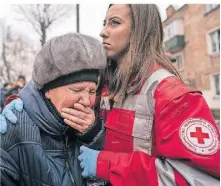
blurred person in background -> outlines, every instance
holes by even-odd
[[[12,84],[10,83],[4,83],[2,88],[0,90],[0,113],[4,107],[5,99],[6,101],[6,96],[5,96],[9,89],[10,90],[12,86]]]
[[[25,76],[21,75],[19,75],[14,85],[12,85],[10,89],[7,91],[5,95],[6,95],[6,97],[10,96],[11,95],[18,94],[21,89],[25,86],[26,82]]]

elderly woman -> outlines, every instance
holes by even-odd
[[[102,137],[103,131],[101,123],[96,118],[93,109],[95,101],[99,75],[99,70],[105,68],[106,64],[106,58],[102,47],[99,41],[91,37],[78,34],[71,33],[54,38],[46,43],[37,55],[33,69],[32,79],[20,93],[20,97],[24,103],[24,108],[22,112],[14,112],[17,118],[17,125],[9,125],[7,133],[1,136],[1,184],[5,186],[50,186],[68,186],[72,185],[81,186],[86,184],[81,175],[81,170],[78,159],[80,145],[85,144],[93,148],[98,149],[102,147]],[[80,133],[66,125],[61,115],[62,107],[70,108],[74,108],[79,117],[74,121],[79,127]]]

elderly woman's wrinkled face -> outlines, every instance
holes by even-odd
[[[77,82],[79,83],[75,83],[56,88],[52,89],[45,93],[46,98],[50,99],[56,108],[58,112],[61,112],[61,109],[65,107],[70,108],[72,108],[74,104],[75,103],[79,103],[86,107],[90,107],[94,106],[96,97],[96,91],[97,87],[96,83],[92,82]]]
[[[102,37],[103,41],[103,45],[108,57],[115,60],[120,60],[120,59],[125,53],[127,49],[127,47],[129,43],[130,36],[132,24],[132,17],[131,10],[129,6],[130,5],[122,4],[114,4],[108,9],[105,20],[104,21],[104,27],[100,35]]]

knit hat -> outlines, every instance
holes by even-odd
[[[72,73],[64,76],[59,77],[56,79],[51,81],[43,86],[42,90],[45,92],[51,89],[52,89],[66,85],[78,82],[88,81],[95,82],[97,85],[98,83],[98,79],[100,75],[99,71],[96,69],[91,69],[89,70],[83,70],[75,72]]]
[[[48,89],[54,88],[75,82],[84,81],[92,81],[96,82],[97,71],[106,67],[107,62],[105,53],[103,48],[100,42],[95,38],[77,33],[69,33],[64,35],[56,37],[52,39],[44,45],[36,57],[33,69],[32,78],[34,85],[39,89],[45,88]]]

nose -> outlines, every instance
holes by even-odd
[[[108,37],[108,32],[106,26],[102,29],[102,30],[100,34],[100,37],[104,38],[103,39]]]
[[[79,103],[85,106],[85,107],[89,107],[91,104],[90,100],[90,96],[89,92],[84,92],[83,94],[82,92],[81,99],[80,97]]]

